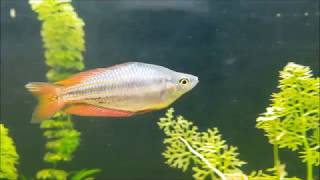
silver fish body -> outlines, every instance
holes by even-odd
[[[110,68],[100,69],[95,73],[82,80],[78,83],[64,88],[61,97],[66,104],[83,103],[100,107],[111,109],[134,112],[159,109],[166,107],[172,103],[178,98],[196,86],[198,82],[198,77],[188,74],[177,72],[161,66],[150,64],[135,62],[131,62],[114,66]]]

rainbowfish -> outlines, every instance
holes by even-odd
[[[35,123],[40,122],[53,116],[57,111],[62,110],[67,113],[76,115],[85,116],[125,117],[147,112],[161,109],[167,107],[184,94],[196,86],[198,82],[198,78],[193,75],[177,72],[161,66],[137,62],[129,62],[105,68],[100,68],[78,73],[64,80],[52,84],[41,82],[33,82],[29,83],[25,86],[32,94],[38,98],[38,104],[33,113],[31,122]]]

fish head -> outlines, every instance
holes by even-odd
[[[166,87],[161,91],[160,95],[161,99],[162,100],[160,104],[157,104],[156,109],[161,109],[168,106],[184,94],[191,90],[192,89],[197,85],[199,81],[197,77],[193,75],[184,73],[176,72],[171,73],[170,71],[170,75],[166,77],[166,82],[164,87]]]
[[[172,80],[174,85],[174,89],[175,93],[174,94],[178,95],[178,97],[186,93],[192,89],[197,85],[199,81],[198,77],[193,75],[184,73],[176,72],[174,78]]]

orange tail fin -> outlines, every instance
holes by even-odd
[[[37,82],[33,82],[25,85],[25,86],[32,94],[38,98],[38,104],[33,113],[31,123],[38,123],[42,121],[51,117],[52,116],[64,106],[64,103],[60,96],[61,92],[61,87],[53,85],[48,83]]]

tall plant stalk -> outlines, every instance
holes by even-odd
[[[274,166],[276,174],[277,179],[280,180],[281,174],[280,176],[281,172],[280,165],[279,153],[277,144],[274,144],[273,147],[274,163]]]
[[[303,139],[304,149],[306,149],[306,157],[307,155],[306,160],[307,160],[306,163],[307,179],[308,180],[313,180],[313,170],[312,157],[310,157],[310,155],[312,152],[310,150],[310,146],[307,138],[305,137],[307,137],[307,133],[305,132],[307,132],[305,129]],[[303,124],[304,128],[306,128],[305,125],[305,121],[303,120],[304,123]],[[304,117],[300,117],[303,118],[304,120]]]
[[[84,23],[74,10],[71,4],[70,5],[71,0],[29,0],[32,10],[38,14],[38,18],[42,23],[41,34],[45,50],[45,62],[50,68],[47,74],[47,78],[49,82],[54,82],[65,78],[78,71],[83,69],[84,67],[82,54],[85,48],[84,45],[84,31],[83,29]],[[44,161],[52,164],[52,168],[40,170],[37,174],[37,179],[67,179],[68,173],[63,170],[57,169],[59,162],[67,161],[71,161],[74,152],[77,148],[80,142],[80,133],[75,129],[71,120],[71,116],[62,112],[57,112],[54,117],[41,123],[41,128],[44,129],[44,135],[47,139],[46,147],[47,151],[44,157]]]

